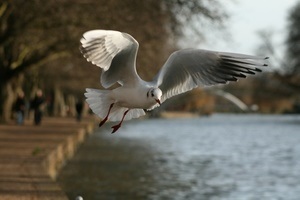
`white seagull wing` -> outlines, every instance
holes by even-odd
[[[210,86],[218,84],[225,84],[229,81],[236,81],[240,78],[244,78],[248,75],[263,71],[258,67],[267,66],[266,61],[267,57],[259,57],[232,53],[218,52],[196,49],[184,49],[172,53],[153,81],[153,83],[159,87],[162,91],[163,95],[161,100],[162,102],[169,98],[178,94],[183,93],[199,86]]]
[[[138,79],[140,79],[136,71],[136,57],[139,45],[137,41],[133,37],[128,34],[117,31],[103,30],[92,30],[84,33],[80,41],[81,45],[80,49],[83,55],[88,61],[97,66],[103,69],[101,76],[101,83],[103,87],[107,88],[111,86],[117,82],[122,85],[127,84],[135,84]]]

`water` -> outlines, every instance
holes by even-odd
[[[125,122],[121,129],[116,134],[110,135],[110,124],[101,129],[87,140],[79,149],[74,159],[68,163],[59,176],[58,180],[71,199],[79,195],[86,200],[95,199],[103,199],[108,200],[113,199],[130,200],[134,199],[165,200],[181,200],[185,199],[200,200],[296,200],[300,200],[300,116],[294,115],[273,116],[267,115],[214,115],[207,118],[183,119],[161,119],[141,120]]]

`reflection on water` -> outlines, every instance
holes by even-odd
[[[90,137],[80,148],[74,159],[68,163],[59,176],[59,181],[71,200],[80,194],[86,200],[97,199],[120,199],[124,200],[141,199],[168,199],[180,200],[184,199],[207,200],[238,200],[273,199],[296,200],[300,199],[300,116],[226,115],[215,115],[208,118],[184,119],[163,119],[145,120],[125,122],[122,128],[114,135],[110,134],[110,125],[100,129],[99,132]]]

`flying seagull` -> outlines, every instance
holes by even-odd
[[[102,69],[101,79],[100,81],[105,90],[87,88],[85,94],[86,100],[92,111],[102,119],[99,125],[100,128],[107,120],[114,121],[121,121],[116,125],[112,127],[112,133],[116,132],[121,126],[123,121],[139,117],[145,115],[144,109],[151,110],[160,105],[167,99],[198,87],[210,86],[218,84],[225,84],[231,81],[236,81],[240,78],[244,78],[248,75],[263,71],[259,67],[267,66],[266,61],[269,57],[261,57],[232,53],[218,52],[199,49],[184,49],[173,52],[155,77],[152,82],[147,82],[141,79],[137,73],[136,68],[136,60],[139,44],[132,36],[126,33],[112,30],[91,30],[82,35],[80,49],[83,55],[88,61]],[[120,86],[114,89],[108,89],[117,82]]]

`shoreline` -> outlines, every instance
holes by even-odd
[[[169,111],[164,111],[160,113],[159,118],[171,119],[178,118],[196,118],[201,116],[200,114],[196,113],[189,112],[185,112]]]
[[[77,148],[85,139],[89,135],[93,133],[95,127],[94,118],[90,117],[78,122],[73,118],[51,118],[45,117],[41,125],[35,127],[32,123],[27,121],[23,126],[13,125],[0,125],[0,199],[6,200],[15,199],[25,200],[29,199],[62,200],[68,199],[65,193],[61,188],[56,181],[57,174],[67,161],[73,157]]]

